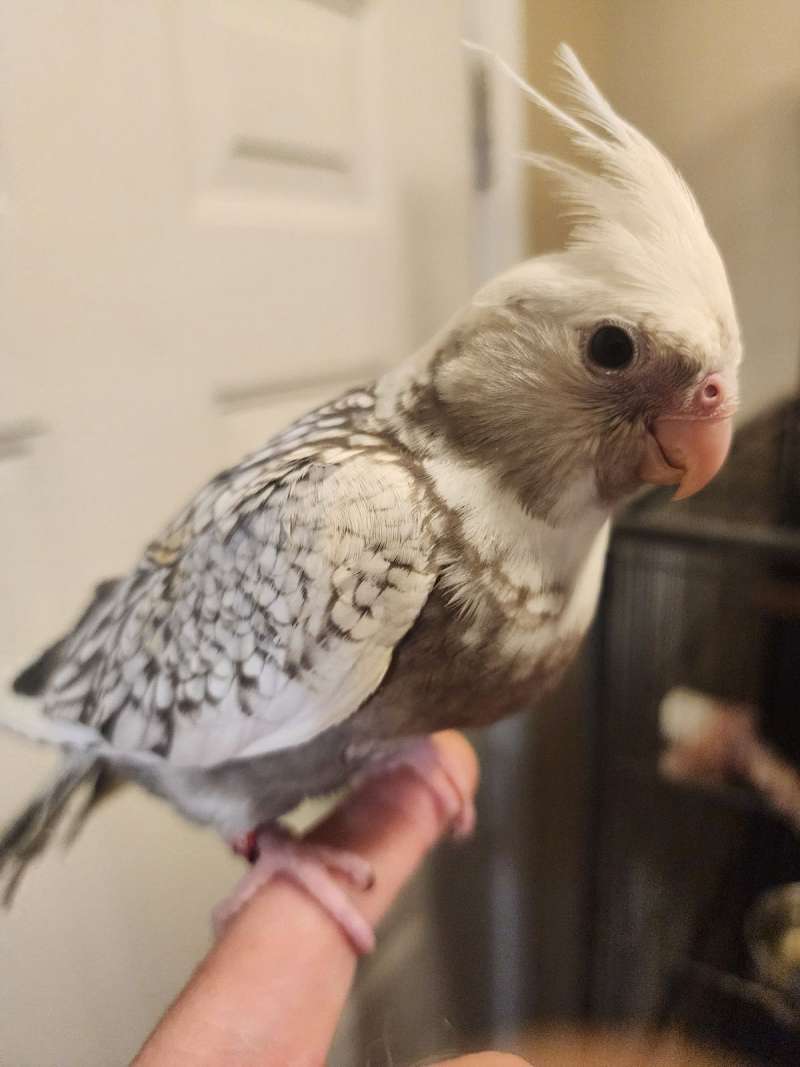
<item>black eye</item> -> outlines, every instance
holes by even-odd
[[[588,356],[592,363],[605,370],[621,370],[628,366],[633,360],[636,353],[636,348],[633,340],[629,333],[621,327],[613,325],[605,325],[598,328],[589,339],[588,348]]]

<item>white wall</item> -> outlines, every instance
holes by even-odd
[[[470,283],[470,176],[460,0],[408,4],[405,0],[180,0],[29,2],[4,5],[0,125],[0,684],[63,630],[79,613],[94,582],[127,571],[145,544],[203,481],[300,414],[405,354],[468,298]],[[99,1067],[126,1062],[210,944],[209,910],[243,871],[213,834],[188,825],[163,804],[132,788],[109,800],[68,853],[54,847],[27,875],[12,912],[0,915],[0,1066],[5,1067]],[[56,757],[0,731],[0,825],[42,782]],[[29,418],[45,430],[14,456],[3,447],[4,433]],[[0,713],[13,700],[1,684]]]

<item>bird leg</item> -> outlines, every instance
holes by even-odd
[[[398,769],[405,769],[413,774],[428,788],[439,811],[450,827],[452,835],[457,839],[464,839],[473,832],[476,821],[475,807],[471,796],[466,794],[441,760],[439,750],[429,737],[409,739],[385,748],[371,755],[369,761],[359,773],[356,784],[360,785],[369,780]],[[354,747],[349,754],[358,758],[358,752]]]
[[[343,931],[359,954],[369,953],[375,946],[374,932],[335,876],[364,892],[374,884],[374,874],[369,863],[356,854],[296,838],[276,827],[268,825],[233,839],[232,849],[251,863],[251,867],[231,894],[214,909],[213,920],[214,931],[218,937],[234,916],[259,889],[277,876],[283,876],[298,885],[321,906]],[[442,817],[451,826],[454,836],[461,838],[471,833],[475,824],[475,805],[443,763],[436,745],[427,737],[407,740],[375,751],[374,745],[360,752],[354,745],[347,755],[365,762],[352,784],[357,787],[372,779],[403,768],[419,778],[430,792]]]
[[[235,839],[232,844],[235,851],[251,859],[252,865],[233,892],[214,909],[212,920],[215,933],[218,937],[245,903],[263,886],[277,876],[288,878],[300,887],[320,905],[343,931],[359,954],[370,953],[376,944],[374,932],[334,875],[338,875],[359,890],[368,890],[374,882],[374,874],[369,863],[356,854],[298,839],[279,829],[269,826]]]

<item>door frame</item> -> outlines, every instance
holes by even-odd
[[[526,245],[522,166],[518,158],[524,135],[524,99],[518,89],[493,66],[486,56],[469,55],[473,122],[474,183],[473,216],[473,277],[476,287],[529,255]],[[494,50],[516,70],[524,70],[526,50],[523,0],[464,0],[463,19],[465,37]]]

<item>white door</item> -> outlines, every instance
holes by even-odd
[[[468,121],[458,0],[219,0],[18,0],[6,5],[0,94],[0,662],[5,678],[71,621],[95,582],[129,568],[141,547],[198,484],[302,410],[409,352],[468,295],[470,276]],[[208,945],[208,910],[240,873],[217,839],[182,822],[163,805],[131,789],[100,811],[68,855],[57,850],[28,875],[10,916],[0,916],[0,1062],[18,1067],[90,1067],[125,1062]],[[0,736],[0,813],[5,819],[48,772],[52,756]]]

